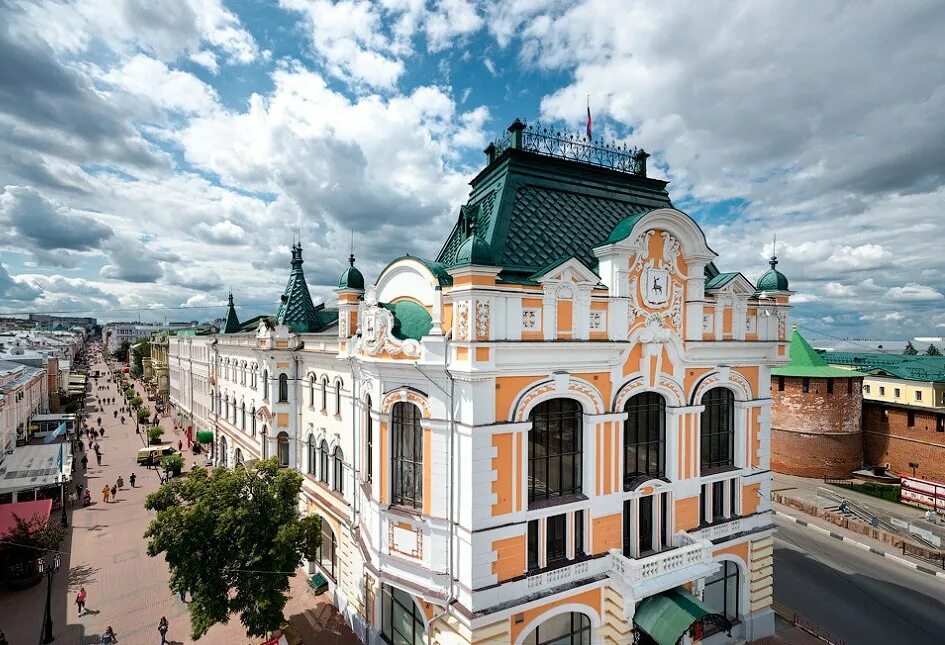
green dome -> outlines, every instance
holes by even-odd
[[[355,258],[353,254],[349,258],[350,267],[344,271],[339,281],[339,288],[346,289],[364,290],[364,279],[362,273],[354,266]]]
[[[491,250],[488,244],[480,237],[474,231],[463,243],[457,252],[455,265],[493,265],[493,260]]]
[[[776,256],[772,256],[770,263],[771,268],[761,276],[757,284],[757,291],[789,291],[789,283],[787,277],[775,268],[778,263]]]

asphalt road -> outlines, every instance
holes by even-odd
[[[899,564],[775,517],[778,528],[774,547],[775,573],[774,598],[833,636],[843,639],[847,645],[897,644],[922,645],[939,645],[945,642],[945,580],[911,570]]]

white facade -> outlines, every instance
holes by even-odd
[[[164,327],[159,324],[147,324],[137,323],[118,322],[106,324],[103,328],[102,334],[105,341],[106,349],[110,354],[120,348],[123,342],[127,342],[133,345],[141,340],[148,339],[155,332],[160,330]]]
[[[168,345],[169,396],[176,416],[175,421],[183,426],[192,426],[194,431],[213,429],[213,422],[210,382],[213,336],[192,335],[174,336],[167,337]]]

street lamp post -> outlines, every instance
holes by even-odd
[[[45,556],[38,560],[38,569],[40,574],[46,576],[47,580],[47,593],[42,643],[46,644],[50,643],[54,640],[51,613],[51,584],[53,575],[58,572],[61,564],[61,557],[59,551],[55,552],[51,563],[47,563]]]

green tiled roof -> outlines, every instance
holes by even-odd
[[[704,288],[707,289],[721,288],[726,284],[740,274],[737,272],[727,272],[725,273],[718,273],[706,281]]]
[[[339,281],[339,288],[344,289],[364,290],[364,279],[362,274],[355,266],[355,258],[352,252],[349,258],[350,266],[343,273]]]
[[[909,380],[932,382],[945,382],[945,357],[883,353],[827,352],[820,354],[826,362],[832,365],[844,365],[849,366],[863,373],[888,374],[893,377]]]
[[[240,328],[240,324],[235,310],[232,292],[228,296],[228,306],[223,328],[221,332],[225,334],[236,333]]]
[[[412,301],[405,300],[392,303],[381,303],[382,307],[392,312],[394,318],[393,335],[400,340],[410,339],[419,340],[432,329],[432,319],[426,308]]]
[[[789,291],[789,283],[787,277],[782,273],[776,269],[778,262],[776,257],[772,256],[769,263],[771,268],[760,277],[757,284],[758,291]]]
[[[292,246],[292,268],[289,279],[281,299],[281,303],[276,316],[276,323],[287,326],[295,333],[310,333],[320,331],[338,317],[335,310],[333,319],[328,311],[324,310],[324,303],[317,308],[313,302],[304,277],[301,245],[297,244]]]
[[[568,160],[546,157],[522,150],[508,149],[474,179],[468,204],[462,208],[458,220],[436,259],[447,268],[458,264],[460,248],[470,235],[474,222],[478,233],[488,246],[495,264],[503,269],[499,280],[508,281],[524,279],[560,259],[574,256],[590,268],[598,264],[591,249],[606,242],[619,224],[632,227],[631,221],[654,209],[672,206],[666,187],[666,182]]]
[[[789,356],[790,360],[788,364],[782,367],[772,369],[771,374],[775,376],[796,377],[831,378],[846,378],[862,376],[853,371],[829,366],[821,354],[812,347],[795,328],[792,332],[790,340]]]
[[[447,271],[445,266],[441,263],[432,261],[418,256],[414,256],[407,254],[394,259],[381,271],[381,274],[385,273],[388,268],[398,261],[409,258],[423,264],[433,275],[437,279],[439,286],[449,286],[453,283],[452,278]]]

